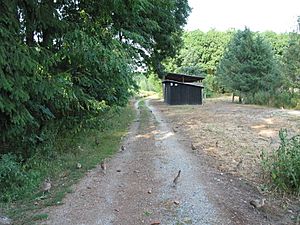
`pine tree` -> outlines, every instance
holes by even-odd
[[[217,72],[219,82],[227,89],[243,97],[251,96],[260,91],[273,91],[280,87],[281,81],[280,75],[270,44],[266,42],[263,38],[253,33],[247,28],[243,31],[238,31],[231,40],[226,51],[225,52],[223,57],[220,62]]]

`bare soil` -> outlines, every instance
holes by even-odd
[[[49,219],[42,224],[84,224],[119,225],[164,224],[168,225],[193,224],[197,225],[204,224],[288,224],[292,223],[290,219],[295,213],[295,209],[289,214],[288,208],[281,209],[279,203],[269,201],[264,207],[257,209],[248,204],[251,200],[265,197],[256,187],[261,181],[259,162],[258,158],[262,148],[269,148],[278,145],[277,133],[280,128],[286,126],[292,132],[299,132],[299,112],[233,104],[223,99],[207,101],[203,106],[167,106],[161,100],[151,99],[147,103],[145,108],[136,107],[138,113],[136,119],[123,143],[125,150],[121,151],[107,162],[107,169],[104,174],[100,166],[88,173],[78,184],[73,187],[73,193],[68,194],[61,205],[50,207],[43,211],[49,215]],[[178,185],[173,186],[173,180],[181,169]],[[195,146],[195,151],[191,147],[191,142]]]
[[[200,151],[204,152],[218,160],[220,170],[235,173],[254,182],[261,183],[261,165],[260,167],[261,154],[263,150],[269,152],[279,147],[279,138],[278,134],[280,129],[287,129],[290,136],[295,135],[300,133],[300,111],[270,108],[261,106],[249,105],[244,105],[230,102],[230,98],[222,97],[224,98],[207,99],[203,106],[170,106],[166,105],[161,101],[154,101],[154,105],[164,114],[175,132],[180,136],[182,141],[191,142]]]
[[[178,106],[171,106],[164,104],[162,100],[157,100],[153,101],[153,105],[158,108],[179,138],[179,140],[187,146],[192,144],[196,147],[196,152],[206,159],[209,163],[208,167],[215,167],[222,173],[232,175],[240,180],[243,180],[251,186],[257,189],[260,198],[267,198],[269,215],[273,214],[278,219],[277,223],[288,224],[292,223],[289,218],[299,218],[300,212],[300,199],[294,196],[281,196],[268,189],[268,181],[262,169],[261,158],[263,151],[269,152],[279,147],[279,138],[278,134],[281,129],[287,129],[290,136],[292,136],[300,133],[300,111],[272,108],[261,106],[232,103],[230,97],[223,97],[221,98],[207,99],[202,106],[194,106],[190,105]],[[242,187],[240,191],[245,191]]]

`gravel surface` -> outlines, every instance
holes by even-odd
[[[228,174],[223,174],[209,165],[209,158],[192,150],[190,145],[180,142],[178,134],[166,120],[162,112],[154,107],[151,100],[146,102],[146,107],[149,112],[146,119],[140,116],[140,109],[136,102],[137,117],[123,143],[125,150],[118,153],[108,161],[106,173],[102,171],[100,166],[88,173],[78,184],[73,187],[73,193],[68,194],[61,205],[48,208],[43,212],[49,214],[49,219],[42,224],[73,224],[126,225],[157,224],[173,225],[190,224],[200,225],[217,224],[277,224],[274,218],[269,217],[267,210],[254,209],[248,202],[252,199],[261,197],[255,189],[242,180]],[[180,169],[181,173],[178,183],[175,187],[173,181]]]

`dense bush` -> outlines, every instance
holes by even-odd
[[[263,165],[267,173],[270,174],[270,178],[274,186],[280,190],[286,191],[290,191],[300,193],[300,135],[292,136],[294,137],[289,138],[287,134],[287,130],[281,130],[279,133],[280,140],[281,142],[279,148],[275,150],[269,154],[265,154],[263,158]]]
[[[98,115],[114,106],[125,106],[136,87],[133,77],[134,68],[146,65],[155,72],[160,65],[160,61],[169,56],[174,55],[181,41],[180,37],[190,9],[186,0],[175,1],[171,0],[165,1],[148,0],[138,1],[109,1],[99,0],[85,1],[81,0],[75,1],[10,1],[6,0],[1,2],[0,13],[0,38],[1,42],[0,53],[0,154],[12,152],[26,159],[33,153],[34,146],[45,141],[48,127],[55,123],[63,122],[64,125],[75,126]]]
[[[273,92],[263,91],[259,91],[255,93],[245,95],[244,102],[248,104],[252,104],[265,105],[273,107],[293,108],[297,108],[300,103],[300,99],[298,94],[296,93],[292,93],[289,91],[283,90],[279,91],[280,90]]]
[[[18,194],[23,193],[25,188],[29,188],[32,177],[32,174],[28,173],[27,174],[24,168],[18,159],[17,156],[10,153],[1,156],[0,161],[0,193],[1,193],[0,197],[0,201],[5,201],[3,202],[14,200],[18,197]]]

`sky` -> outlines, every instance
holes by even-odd
[[[296,29],[297,16],[300,16],[300,0],[188,0],[191,8],[192,6],[192,11],[188,19],[187,24],[184,29],[189,31],[199,29],[203,31],[207,31],[211,29],[215,29],[220,31],[224,31],[232,28],[239,29],[244,29],[245,25],[252,31],[273,31],[279,33],[290,32]]]

